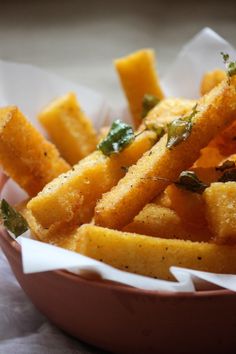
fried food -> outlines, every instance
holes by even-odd
[[[23,115],[17,107],[13,106],[11,106],[0,109],[0,162],[6,174],[10,176],[13,180],[31,196],[35,195],[42,190],[44,186],[60,174],[69,170],[70,166],[65,160],[61,158],[58,151],[54,145],[46,140]]]
[[[140,131],[144,128],[146,124],[150,124],[151,123],[156,124],[160,126],[165,126],[170,123],[175,119],[180,117],[188,113],[196,103],[197,101],[196,100],[192,100],[181,98],[165,98],[151,110],[143,121],[138,130]]]
[[[126,172],[126,169],[137,161],[139,157],[153,145],[156,139],[154,131],[146,131],[138,136],[130,145],[119,154],[108,157],[104,155],[101,151],[96,151],[91,154],[82,160],[70,170],[66,173],[61,175],[49,184],[34,198],[28,203],[28,207],[39,224],[44,228],[53,228],[56,226],[60,227],[65,224],[79,225],[90,221],[93,216],[96,203],[99,198],[122,178]]]
[[[79,104],[74,93],[69,93],[53,101],[41,111],[38,117],[40,121],[48,133],[51,139],[58,149],[63,157],[72,165],[76,164],[80,160],[96,149],[97,139],[95,131],[90,120],[86,116]]]
[[[149,49],[143,49],[120,59],[116,59],[114,63],[117,71],[118,72],[123,89],[128,101],[129,106],[133,119],[135,127],[139,126],[142,120],[142,101],[145,94],[151,94],[156,96],[160,100],[164,97],[155,68],[155,54],[153,50]]]
[[[190,134],[187,139],[170,149],[166,147],[168,139],[167,134],[162,137],[153,147],[150,151],[146,153],[139,159],[137,163],[130,168],[128,172],[111,191],[103,195],[102,199],[98,202],[95,211],[95,224],[102,226],[116,229],[120,229],[129,223],[139,213],[142,208],[165,189],[172,181],[176,181],[180,173],[191,166],[195,162],[199,156],[201,149],[205,146],[225,127],[234,121],[236,114],[236,80],[233,76],[230,85],[227,79],[214,89],[208,94],[199,100],[196,113]]]
[[[200,89],[200,93],[202,96],[208,93],[221,82],[227,78],[227,75],[225,71],[221,69],[215,69],[215,70],[205,73],[202,79]]]
[[[92,225],[82,225],[78,231],[78,235],[77,252],[93,258],[111,265],[117,268],[130,272],[157,278],[169,280],[173,279],[168,268],[172,266],[177,266],[218,273],[232,274],[236,273],[236,246],[231,246],[219,245],[203,242],[194,242],[182,240],[159,238],[118,231]]]
[[[236,243],[236,182],[228,182],[224,183],[218,182],[210,185],[205,191],[203,195],[206,203],[206,213],[209,226],[214,236],[214,241],[217,243]]]
[[[170,239],[177,239],[197,241],[209,241],[212,236],[205,223],[204,227],[201,227],[195,223],[191,224],[188,220],[181,218],[179,214],[174,210],[158,205],[154,203],[151,203],[146,205],[142,211],[135,217],[133,221],[124,228],[123,231],[163,238]]]

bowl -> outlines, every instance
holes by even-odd
[[[89,280],[62,270],[24,275],[22,268],[20,245],[10,237],[4,229],[0,231],[0,244],[20,285],[37,309],[59,328],[78,339],[105,350],[116,353],[169,353],[231,353],[235,353],[236,339],[235,333],[236,327],[236,293],[226,290],[199,291],[191,293],[167,293],[142,290],[101,280]]]

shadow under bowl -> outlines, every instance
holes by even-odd
[[[170,293],[156,292],[137,289],[122,285],[100,280],[88,280],[79,276],[71,274],[65,271],[52,271],[27,275],[23,273],[22,267],[20,246],[2,229],[0,236],[0,245],[7,258],[16,277],[22,288],[39,311],[58,327],[69,334],[83,341],[102,349],[116,353],[169,353],[215,353],[235,353],[236,343],[236,293],[226,290],[200,291],[192,293]]]

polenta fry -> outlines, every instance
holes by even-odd
[[[40,193],[28,203],[28,208],[39,224],[44,228],[51,228],[56,226],[61,227],[64,223],[78,225],[90,221],[93,215],[96,202],[102,195],[118,182],[118,180],[124,176],[127,168],[138,160],[138,158],[154,144],[156,138],[154,132],[150,131],[146,131],[141,134],[125,149],[121,153],[107,157],[100,151],[96,151],[82,160],[69,171],[63,174],[46,186],[41,193]]]
[[[90,120],[86,116],[84,112],[82,111],[74,93],[68,93],[68,94],[52,102],[40,112],[39,117],[38,115],[39,120],[47,131],[50,137],[57,147],[63,157],[72,165],[76,164],[80,160],[96,149],[97,140],[95,131]]]
[[[221,129],[230,124],[236,117],[236,78],[234,76],[229,84],[228,80],[224,81],[207,95],[200,99],[198,103],[197,110],[191,132],[187,139],[171,149],[166,148],[168,138],[167,134],[160,139],[149,152],[145,153],[142,158],[138,160],[137,164],[131,167],[128,172],[111,191],[103,195],[102,199],[98,203],[95,209],[95,223],[98,225],[111,228],[120,229],[129,223],[139,212],[143,207],[155,197],[162,192],[171,181],[176,181],[180,173],[191,166],[198,157],[202,148],[207,145],[212,138],[219,133]]]
[[[13,106],[0,109],[0,162],[6,174],[7,174],[14,180],[31,196],[33,196],[43,189],[46,184],[62,173],[67,171],[70,167],[68,163],[59,156],[59,153],[54,145],[46,140],[27,120],[17,107]]]
[[[127,56],[119,59],[115,60],[114,64],[118,73],[125,93],[128,101],[130,110],[132,114],[134,124],[137,128],[139,126],[142,120],[142,101],[145,94],[151,94],[156,96],[160,100],[164,97],[155,69],[155,55],[153,50],[147,49],[143,49]]]
[[[236,239],[236,212],[235,214],[236,206],[236,182],[229,182],[225,183],[213,183],[204,191],[203,196],[205,200],[206,206],[206,214],[208,221],[210,227],[214,236],[214,241],[217,243],[235,243]]]
[[[209,241],[212,236],[206,225],[203,225],[206,227],[196,227],[194,224],[190,226],[186,221],[186,219],[181,218],[176,211],[169,208],[163,207],[153,203],[151,203],[146,205],[142,211],[135,217],[133,221],[124,228],[123,231],[131,232],[139,234],[152,236],[169,239],[178,239],[196,241]]]
[[[104,262],[120,269],[139,274],[168,280],[172,278],[169,271],[169,266],[177,266],[218,273],[227,273],[231,274],[236,273],[236,246],[226,246],[213,244],[202,242],[195,242],[173,239],[166,239],[146,236],[98,227],[93,225],[82,225],[78,231],[78,235],[77,252]]]
[[[226,79],[227,75],[225,71],[221,69],[218,69],[205,73],[202,79],[200,89],[200,94],[203,95],[207,94],[209,92],[221,82]]]
[[[117,155],[113,155],[108,158],[99,152],[94,152],[84,160],[81,160],[79,164],[75,166],[73,171],[69,171],[65,176],[61,177],[54,181],[41,193],[29,203],[28,207],[38,222],[44,228],[54,227],[56,223],[60,228],[60,225],[66,223],[74,223],[79,226],[82,223],[89,222],[93,215],[95,205],[98,199],[122,178],[126,169],[133,164],[148,150],[152,147],[156,140],[156,134],[152,131],[144,131],[144,125],[141,130],[138,130],[138,135],[132,143]],[[157,121],[163,116],[167,115],[167,107],[169,108],[168,112],[172,120],[181,112],[186,111],[186,107],[189,107],[189,100],[180,100],[177,101],[172,99],[165,103],[166,100],[160,103],[160,109],[154,112],[150,112],[147,118],[151,116],[150,120]],[[85,177],[87,178],[87,184],[84,183]],[[168,123],[163,121],[163,125]],[[90,176],[88,180],[87,173]]]
[[[164,98],[162,101],[151,110],[143,121],[143,122],[138,129],[140,131],[144,128],[146,124],[152,123],[157,124],[161,126],[163,125],[165,126],[173,121],[174,119],[184,115],[188,113],[196,103],[197,101],[196,100],[192,100],[181,98]]]
[[[77,233],[77,229],[73,227],[69,228],[68,226],[65,228],[61,227],[60,229],[54,228],[46,229],[41,226],[34,217],[31,212],[27,207],[28,200],[26,200],[16,206],[16,209],[21,213],[27,222],[27,223],[34,238],[47,243],[52,244],[75,252],[77,245],[77,241],[78,237]]]

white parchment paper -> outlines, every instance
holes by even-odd
[[[196,284],[210,288],[214,285],[236,291],[236,275],[215,274],[176,267],[170,269],[177,281],[173,282],[154,279],[122,271],[82,255],[34,240],[30,236],[29,231],[17,239],[22,246],[22,258],[24,273],[32,273],[60,269],[66,269],[76,274],[86,271],[87,274],[97,272],[102,278],[114,281],[138,288],[149,290],[184,292],[193,292],[196,288]],[[82,107],[90,117],[97,128],[103,126],[104,122],[126,111],[121,108],[120,112],[113,112],[102,96],[88,89],[63,80],[52,74],[32,66],[0,61],[0,105],[14,104],[18,105],[36,127],[42,131],[36,119],[37,113],[52,99],[73,90],[77,95]],[[236,52],[231,45],[209,28],[205,28],[188,43],[184,47],[173,64],[169,69],[167,74],[161,81],[167,96],[195,98],[199,96],[200,81],[204,72],[223,66],[220,51],[227,52],[235,60]],[[11,203],[16,203],[21,201],[27,196],[12,180],[8,180],[0,195]]]

